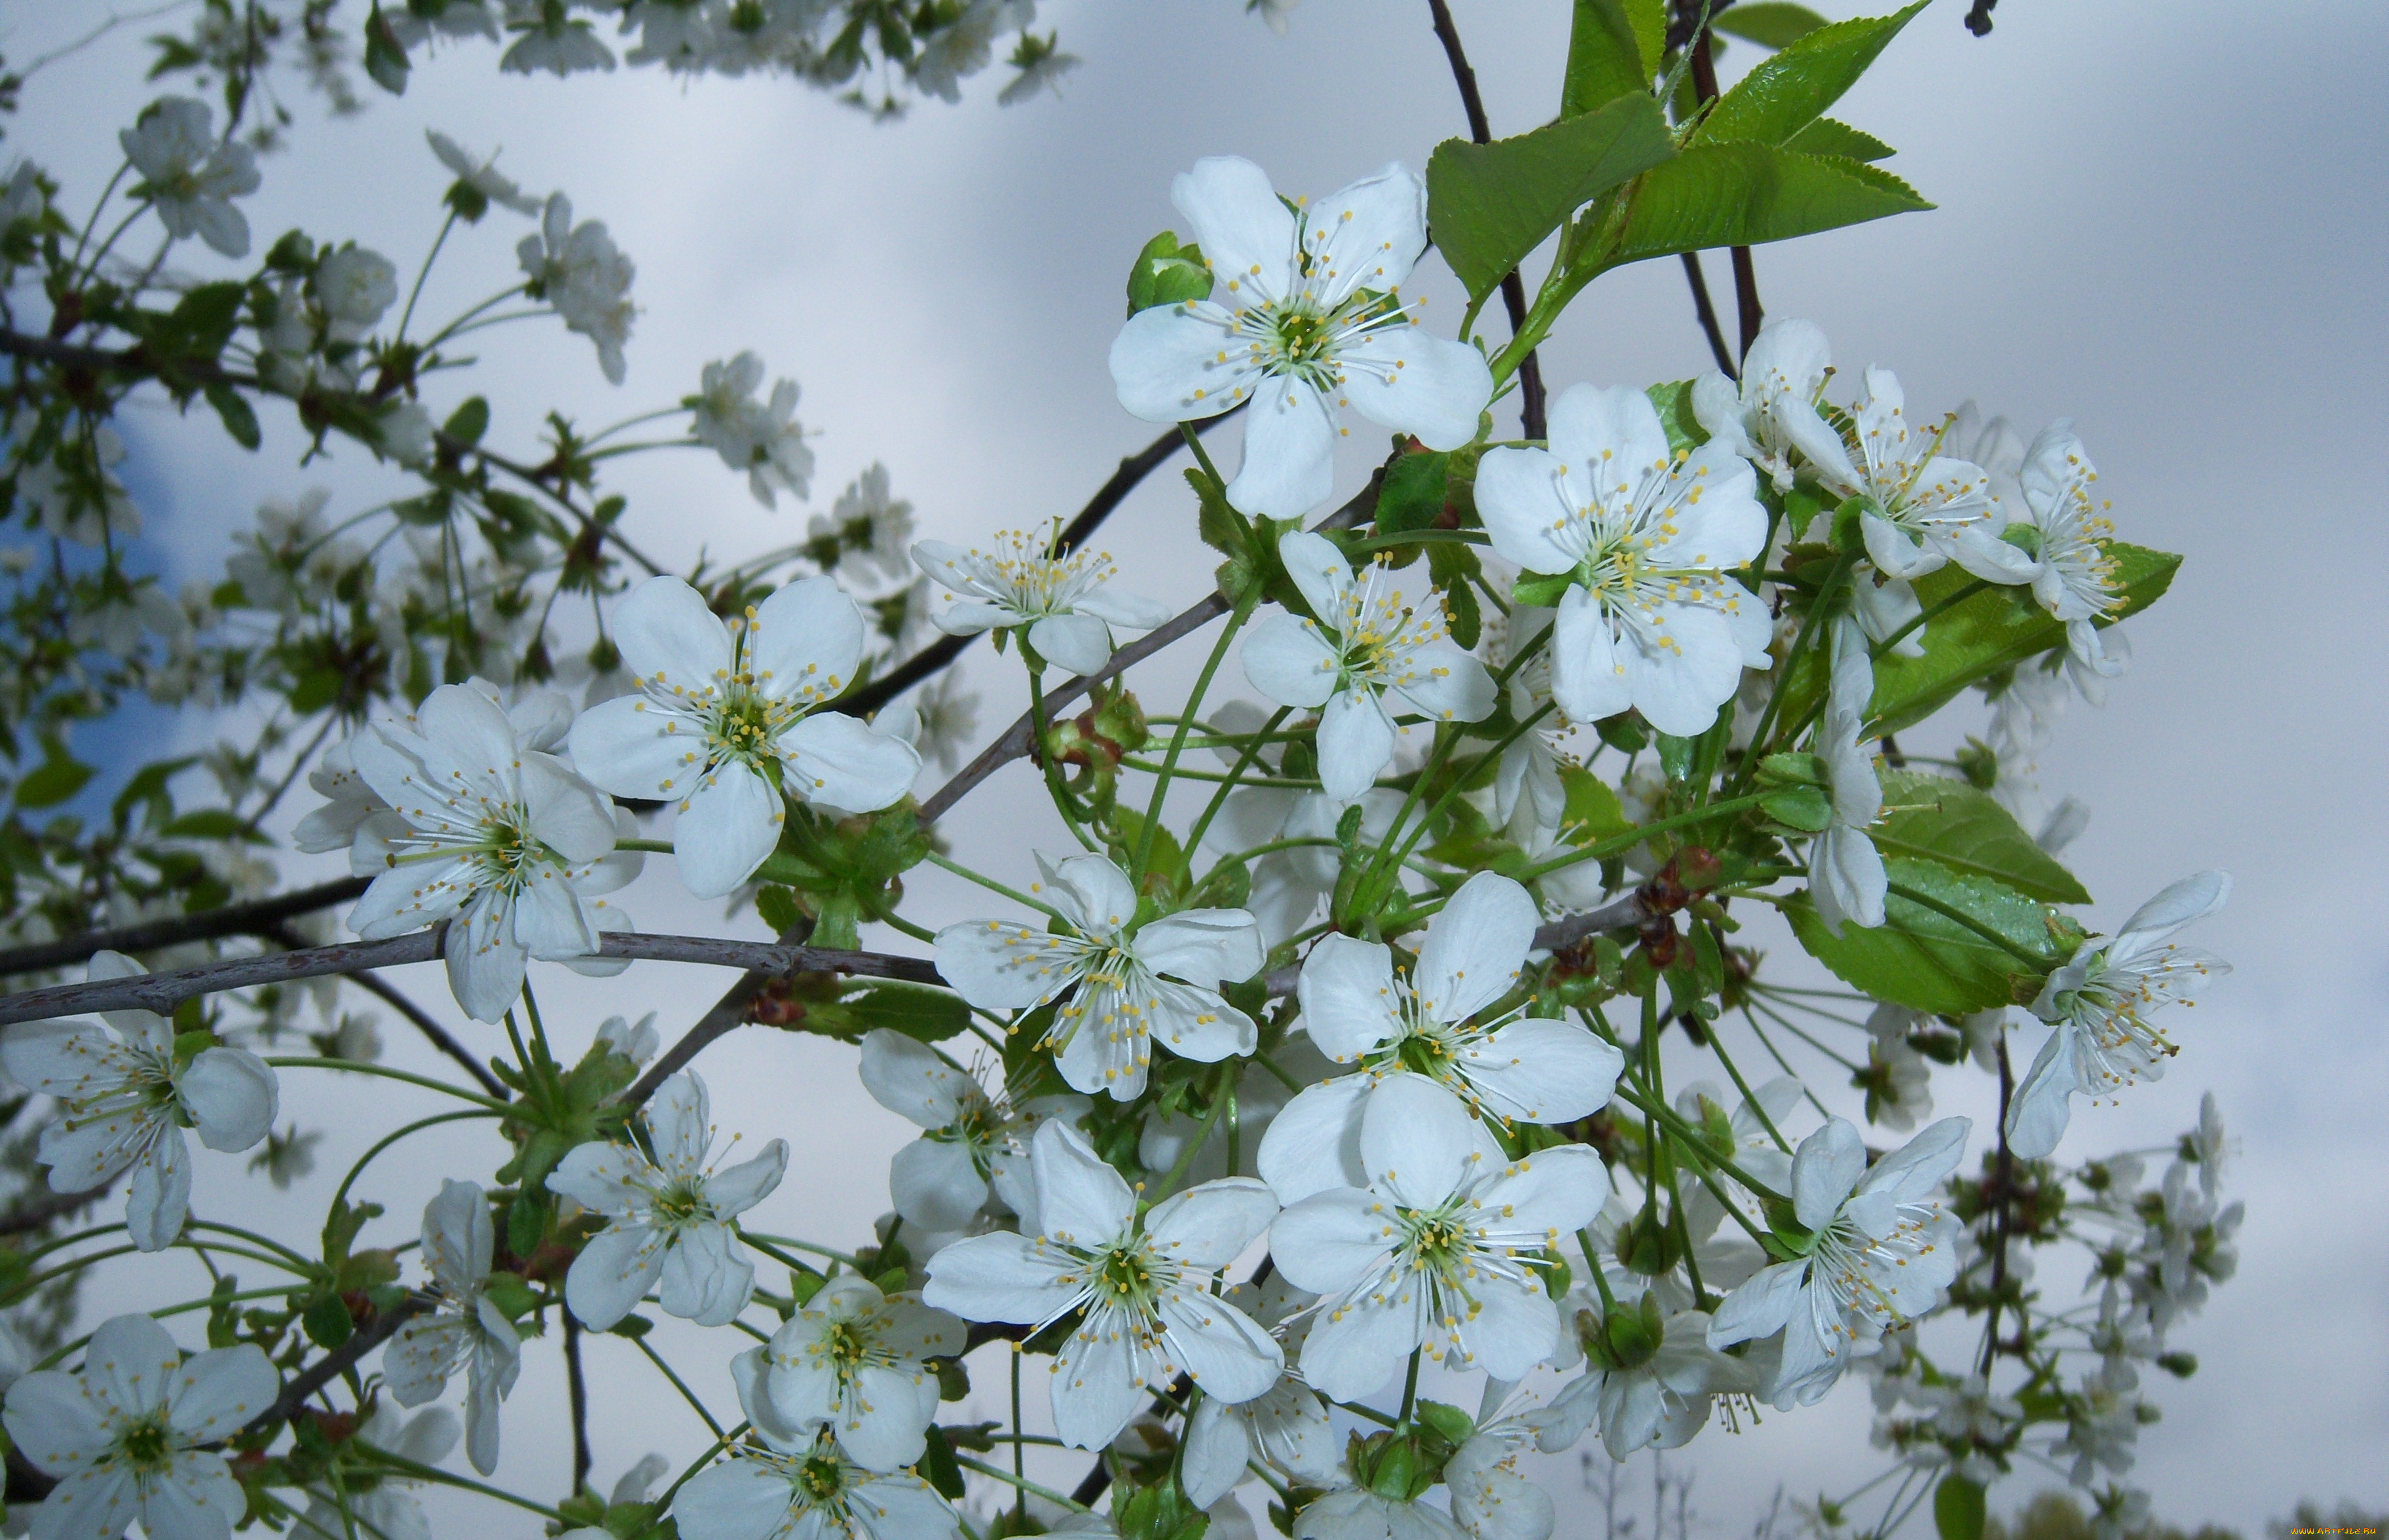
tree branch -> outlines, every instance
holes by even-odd
[[[1758,297],[1751,248],[1746,246],[1732,247],[1731,254],[1736,294],[1739,337],[1738,358],[1745,357],[1763,324],[1763,312]],[[1704,105],[1716,99],[1719,93],[1712,48],[1712,32],[1704,25],[1690,45],[1693,79],[1697,100]],[[1712,6],[1711,14],[1719,7]]]
[[[1680,256],[1694,301],[1696,315],[1716,363],[1722,373],[1731,379],[1739,379],[1739,362],[1726,344],[1697,251],[1685,251]]]
[[[437,1022],[400,990],[373,973],[361,971],[341,975],[383,1001],[413,1025],[435,1048],[459,1064],[490,1096],[501,1101],[509,1100],[509,1091],[480,1062]],[[307,949],[307,942],[286,926],[276,928],[272,938],[292,951]]]
[[[1135,643],[1116,650],[1104,667],[1091,675],[1071,677],[1046,693],[1042,701],[1048,711],[1082,694],[1093,684],[1116,676],[1132,665],[1229,611],[1232,603],[1216,591]],[[1001,735],[919,808],[920,823],[930,824],[1001,766],[1027,754],[1034,741],[1034,721],[1026,712]],[[1373,517],[1385,470],[1382,465],[1360,492],[1314,528],[1323,529],[1349,527]]]
[[[0,997],[0,1025],[111,1010],[145,1010],[166,1015],[184,1000],[221,991],[430,961],[442,957],[443,930],[433,929],[377,941],[339,944]],[[941,985],[942,981],[929,961],[888,954],[694,936],[611,932],[603,937],[596,956],[730,966],[773,974],[799,972],[837,973]]]
[[[1430,0],[1433,28],[1445,51],[1460,94],[1473,141],[1480,145],[1490,143],[1489,126],[1473,69],[1467,60],[1446,0]],[[1518,365],[1523,438],[1540,440],[1546,437],[1545,392],[1537,354],[1530,350]],[[1527,307],[1521,276],[1514,268],[1501,279],[1501,287],[1504,308],[1514,337],[1524,326]]]
[[[1075,550],[1092,535],[1141,481],[1168,460],[1185,441],[1179,428],[1172,426],[1143,450],[1122,460],[1118,467],[1058,536],[1057,546],[1062,552]],[[861,686],[831,707],[848,715],[866,716],[952,665],[983,632],[966,636],[945,636],[919,651],[886,676]],[[1242,403],[1226,413],[1187,426],[1198,436],[1245,409]]]
[[[86,960],[102,949],[135,954],[191,941],[236,935],[271,935],[291,919],[360,897],[371,882],[370,878],[350,877],[251,901],[228,905],[189,915],[161,919],[112,929],[89,931],[46,943],[0,952],[0,977],[42,971]]]
[[[411,1294],[405,1301],[357,1329],[344,1343],[323,1355],[289,1381],[273,1406],[243,1426],[243,1433],[270,1429],[296,1415],[313,1395],[387,1341],[406,1321],[431,1309],[431,1301]]]
[[[22,1201],[0,1218],[0,1235],[15,1235],[40,1228],[51,1221],[93,1203],[105,1195],[112,1182],[79,1191],[68,1193],[48,1192]]]

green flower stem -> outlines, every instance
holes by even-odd
[[[479,1109],[466,1109],[433,1115],[404,1126],[378,1140],[363,1154],[351,1168],[337,1190],[330,1207],[336,1211],[344,1203],[351,1189],[368,1163],[389,1147],[411,1134],[428,1127],[454,1121],[498,1116],[496,1113]]]
[[[1882,641],[1873,644],[1870,651],[1871,660],[1883,658],[1902,641],[1935,618],[1991,587],[1988,581],[1977,579],[1961,587],[1947,598],[1920,612]]]
[[[1746,1003],[1744,1008],[1744,1017],[1765,1049],[1786,1074],[1800,1078],[1760,1024],[1757,1017]],[[1802,1078],[1803,1092],[1811,1104],[1823,1115],[1830,1117],[1833,1114],[1806,1084]]]
[[[454,209],[451,208],[426,256],[414,281],[393,336],[393,342],[403,342],[406,331],[426,280],[458,217]]]
[[[684,1469],[655,1501],[655,1510],[658,1514],[668,1511],[672,1498],[688,1481],[711,1464],[715,1456],[722,1452],[747,1432],[750,1424],[742,1421],[723,1435],[717,1437],[713,1444]]]
[[[136,1252],[137,1248],[128,1243],[73,1259],[56,1267],[30,1275],[12,1289],[0,1293],[0,1305],[13,1305],[30,1296],[42,1286],[57,1279],[70,1276],[96,1263]]]
[[[308,1056],[275,1056],[262,1061],[271,1068],[318,1068],[378,1075],[433,1089],[501,1114],[509,1114],[518,1110],[508,1103],[455,1087],[430,1077],[384,1066],[347,1060]]]
[[[1182,421],[1178,426],[1182,437],[1206,475],[1223,491],[1229,482],[1220,472],[1208,455],[1196,430],[1189,424]]]
[[[1038,763],[1054,806],[1083,849],[1092,853],[1101,848],[1081,825],[1061,776],[1060,769],[1051,750],[1051,727],[1044,704],[1042,686],[1043,665],[1028,648],[1025,632],[1018,638],[1025,656],[1028,659],[1028,685],[1030,699],[1030,720]]]
[[[1528,882],[1579,862],[1624,853],[1655,834],[1759,806],[1769,794],[1753,794],[1719,802],[1643,824],[1628,833],[1579,848],[1576,851],[1529,867],[1522,879]]]
[[[1176,779],[1224,783],[1230,786],[1257,783],[1239,780],[1233,772],[1199,770],[1181,768],[1172,772]],[[1273,777],[1264,783],[1270,786],[1309,791],[1324,789],[1316,779]],[[1135,770],[1151,774],[1159,774],[1163,767],[1150,761],[1124,756],[1120,762],[1122,768]]]
[[[1452,783],[1422,817],[1407,840],[1391,859],[1396,865],[1406,862],[1421,838],[1480,769],[1497,761],[1509,748],[1556,709],[1555,702],[1546,701],[1466,769],[1454,777]]]
[[[933,850],[926,856],[926,861],[975,884],[1057,920],[1067,918],[1052,906],[975,871]]]
[[[1751,748],[1745,755],[1734,783],[1736,789],[1746,783],[1769,750],[1769,732],[1781,708],[1784,692],[1804,655],[1814,645],[1824,616],[1836,590],[1846,580],[1858,558],[1846,553],[1837,555],[1814,595],[1799,632],[1776,670],[1776,681],[1750,740]]]
[[[1793,1148],[1754,1095],[1742,1074],[1723,1049],[1719,1036],[1713,1030],[1708,1033],[1709,1048],[1726,1070],[1729,1075],[1749,1107],[1782,1152],[1791,1154]]]
[[[1251,735],[1243,745],[1238,758],[1201,814],[1191,827],[1183,846],[1190,853],[1198,847],[1203,837],[1238,780],[1254,763],[1264,742],[1280,741],[1279,729],[1293,708],[1282,706],[1267,720],[1259,732]]]
[[[1578,1231],[1579,1248],[1595,1288],[1603,1303],[1604,1317],[1616,1309],[1616,1302],[1598,1256],[1598,1248],[1589,1226]]]
[[[1615,1093],[1634,1107],[1654,1116],[1677,1140],[1693,1153],[1694,1166],[1708,1165],[1722,1171],[1762,1197],[1782,1201],[1786,1196],[1749,1175],[1734,1163],[1709,1151],[1701,1143],[1701,1133],[1662,1102],[1652,1099],[1642,1089],[1622,1081]]]
[[[561,1525],[569,1526],[569,1522],[556,1510],[492,1485],[416,1462],[376,1446],[360,1442],[359,1446],[368,1451],[375,1460],[416,1479],[472,1491],[542,1516]]]
[[[1297,1094],[1304,1088],[1300,1083],[1265,1052],[1256,1051],[1251,1057],[1291,1092]]]
[[[726,1441],[727,1435],[720,1424],[673,1369],[656,1352],[643,1335],[631,1339],[637,1348],[698,1415],[718,1441]]]
[[[870,1272],[856,1257],[849,1254],[788,1237],[760,1234],[735,1226],[742,1240],[786,1266],[802,1269],[803,1264],[775,1249],[782,1246],[824,1256],[841,1263],[868,1277]]]
[[[287,1266],[295,1263],[299,1268],[313,1272],[322,1266],[314,1260],[271,1238],[233,1226],[193,1218],[186,1220],[185,1229],[227,1234],[264,1248],[287,1260],[275,1265]],[[217,1247],[218,1251],[231,1248]]]
[[[957,1465],[1016,1487],[1024,1495],[1032,1495],[1056,1504],[1074,1513],[1087,1513],[1092,1510],[1061,1493],[1015,1475],[1011,1472],[956,1452],[953,1457]]]
[[[1140,892],[1159,825],[1169,785],[1184,748],[1192,723],[1234,638],[1258,605],[1257,593],[1241,598],[1230,614],[1194,685],[1156,777],[1129,875]]]
[[[1410,1356],[1399,1413],[1395,1427],[1406,1430],[1411,1423],[1415,1408],[1417,1388],[1424,1348],[1414,1348]]]
[[[1237,1058],[1232,1056],[1221,1063],[1215,1081],[1210,1102],[1194,1134],[1166,1177],[1160,1193],[1149,1201],[1140,1198],[1140,1210],[1146,1208],[1174,1193],[1187,1175],[1196,1156],[1233,1098]]]

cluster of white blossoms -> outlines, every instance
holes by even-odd
[[[233,587],[284,649],[332,639],[371,658],[370,701],[300,757],[319,802],[291,842],[363,878],[350,928],[441,961],[458,1007],[515,1059],[439,1039],[490,1094],[452,1117],[500,1119],[510,1156],[486,1181],[443,1178],[416,1241],[379,1251],[352,1171],[288,1292],[218,1277],[208,1339],[187,1360],[137,1315],[15,1381],[5,1407],[13,1446],[57,1480],[36,1539],[221,1540],[275,1483],[228,1443],[339,1351],[354,1415],[304,1409],[304,1528],[428,1533],[400,1477],[437,1479],[459,1420],[431,1405],[461,1381],[466,1458],[485,1477],[530,1344],[553,1309],[574,1330],[633,1339],[718,1435],[661,1496],[647,1461],[600,1505],[584,1485],[548,1512],[568,1540],[671,1525],[683,1540],[979,1540],[964,1475],[1054,1495],[1027,1476],[1024,1445],[1095,1452],[1060,1533],[1247,1533],[1243,1503],[1268,1488],[1294,1540],[1547,1540],[1558,1526],[1526,1469],[1594,1439],[1613,1460],[1791,1408],[1861,1368],[1888,1444],[1944,1480],[2008,1471],[2031,1420],[2064,1424],[2035,1455],[2122,1473],[2168,1328],[2231,1272],[2238,1207],[2219,1205],[2224,1139],[2212,1102],[2154,1190],[2135,1159],[2052,1166],[2075,1098],[2158,1078],[2178,1047],[2155,1017],[2227,964],[2172,937],[2224,904],[2229,881],[2202,872],[2091,936],[2056,906],[2089,900],[2053,857],[2085,815],[2038,807],[2033,769],[2067,685],[2094,699],[2125,657],[2111,628],[2135,601],[2081,444],[2062,424],[1911,420],[1898,378],[1872,365],[1847,403],[1830,401],[1831,351],[1817,326],[1770,324],[1736,375],[1654,388],[1570,385],[1539,441],[1490,442],[1508,352],[1429,333],[1412,283],[1428,246],[1428,182],[1399,164],[1314,202],[1209,158],[1174,180],[1169,297],[1132,309],[1109,350],[1118,401],[1134,416],[1183,426],[1244,414],[1231,480],[1191,428],[1204,537],[1230,558],[1175,621],[1060,521],[974,542],[920,539],[879,464],[860,473],[800,541],[689,578],[655,573],[574,472],[529,473],[473,447],[490,425],[474,401],[437,428],[413,389],[363,385],[404,349],[375,339],[403,286],[395,264],[355,245],[279,247],[249,293],[270,389],[354,411],[347,430],[433,486],[401,512],[404,574],[375,570],[381,550],[326,496],[262,510],[229,564]],[[306,1176],[315,1140],[278,1133],[281,1072],[380,1068],[370,1024],[313,1035],[321,1058],[263,1058],[297,997],[232,1028],[214,1006],[14,1028],[0,1046],[10,1078],[50,1100],[38,1159],[55,1194],[85,1201],[129,1176],[122,1229],[138,1253],[266,1243],[194,1204],[188,1131],[279,1185]],[[873,1245],[844,1251],[769,1232],[789,1141],[725,1137],[691,1058],[741,1013],[857,1050],[860,1081],[906,1126]],[[863,44],[828,40],[811,0],[450,0],[375,12],[377,68],[423,45],[507,39],[504,68],[567,74],[630,60],[680,72],[854,74]],[[560,1063],[531,989],[531,961],[604,975],[686,938],[635,938],[619,898],[650,851],[691,896],[752,905],[811,969],[749,982],[643,1077],[660,1039],[615,1017]],[[924,752],[950,760],[972,733],[952,675],[868,718],[862,701],[936,633],[1018,654],[1026,745],[1078,849],[1035,859],[1025,891],[969,870],[925,821],[981,776],[916,807]],[[623,380],[633,268],[565,196],[529,197],[489,160],[433,134],[453,222],[496,204],[537,221],[507,291],[543,302]],[[705,364],[694,394],[584,438],[553,418],[558,467],[634,423],[686,417],[754,498],[810,497],[814,460],[794,383],[750,350]],[[134,196],[176,236],[247,250],[248,151],[167,97],[123,134]],[[952,99],[1002,32],[1021,34],[1008,100],[1051,88],[1073,60],[1028,32],[1028,0],[955,0],[910,20],[849,6],[919,92]],[[2025,641],[1948,687],[1993,699],[1991,742],[1927,760],[1964,781],[1910,769],[1900,675],[1978,592],[2004,590],[1998,621]],[[581,520],[551,596],[585,586],[600,636],[577,672],[552,665],[529,593],[535,557],[435,527],[475,498],[503,522],[494,465]],[[15,468],[29,524],[105,548],[138,528],[104,428]],[[2008,1077],[2012,1001],[2046,1027],[1977,1179],[1961,1175],[1974,1125],[1933,1120],[1932,1066],[1971,1059]],[[429,680],[415,616],[445,603],[452,575],[488,605],[488,647],[540,651],[495,682],[448,652]],[[192,610],[132,589],[78,617],[73,640],[131,654],[148,631],[196,673]],[[1118,678],[1125,658],[1226,616],[1191,699],[1151,718]],[[1851,991],[1786,988],[1729,938],[1770,905]],[[1394,433],[1365,531],[1358,503],[1305,528],[1333,500],[1347,409]],[[2029,1245],[2091,1237],[2095,1307],[2032,1314]],[[929,860],[1009,905],[930,930],[894,909]],[[1780,1023],[1836,1063],[1885,1130],[1833,1114],[1765,1032]],[[1014,1354],[1010,1433],[939,1413],[971,1395],[965,1360],[990,1344]],[[1922,1323],[1944,1308],[1989,1317],[1977,1372],[1926,1358]],[[663,1367],[655,1310],[717,1335],[709,1381]],[[1753,1088],[1719,1040],[1744,1018],[1783,1069]],[[1054,1439],[1022,1426],[1022,1365],[1041,1357]],[[1961,806],[1965,850],[1940,867],[1929,816]],[[1861,1059],[1823,1047],[1785,1012],[1862,1033]],[[1232,652],[1259,698],[1207,698]],[[933,958],[858,955],[866,923]],[[227,784],[267,779],[257,756],[212,758]],[[2009,1394],[2001,1355],[2039,1365],[2032,1396]],[[1741,1095],[1675,1073],[1712,1053]]]

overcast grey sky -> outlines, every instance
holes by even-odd
[[[1900,148],[1891,165],[1940,208],[1758,253],[1769,312],[1820,321],[1842,366],[1893,365],[1920,411],[1975,399],[2025,428],[2071,415],[2102,471],[2124,538],[2187,554],[2171,596],[2130,627],[2137,660],[2104,711],[2070,710],[2042,780],[2095,809],[2072,859],[2111,924],[2163,883],[2206,865],[2233,870],[2233,905],[2196,936],[2237,965],[2189,1021],[2174,1073],[2112,1111],[2078,1114],[2068,1152],[2165,1142],[2213,1088],[2240,1144],[2232,1188],[2248,1202],[2240,1275],[2177,1340],[2204,1365],[2190,1382],[2162,1381],[2138,1472],[2169,1517],[2255,1527],[2303,1496],[2389,1502],[2389,1136],[2383,925],[2383,508],[2389,43],[2378,4],[2006,0],[1987,41],[1965,34],[1961,0],[1941,0],[1836,111]],[[492,439],[523,447],[550,405],[594,424],[676,401],[707,362],[751,346],[800,382],[821,464],[814,505],[879,458],[930,534],[957,539],[1069,511],[1151,430],[1118,410],[1104,364],[1129,258],[1172,216],[1169,177],[1206,153],[1250,155],[1285,189],[1324,193],[1393,158],[1415,167],[1463,122],[1421,2],[1305,0],[1280,39],[1225,0],[1045,5],[1041,15],[1086,62],[1057,100],[999,111],[985,76],[964,103],[884,127],[788,83],[498,77],[484,47],[446,55],[357,120],[307,122],[247,207],[262,245],[289,224],[377,248],[411,270],[434,229],[444,175],[421,143],[427,124],[486,149],[535,191],[560,185],[639,262],[626,386],[607,388],[581,341],[543,324],[498,334],[473,385],[498,404]],[[704,1059],[721,1126],[790,1139],[797,1174],[761,1214],[774,1227],[853,1243],[884,1205],[884,1159],[909,1132],[853,1088],[850,1050],[757,1031]],[[253,457],[157,411],[131,435],[158,563],[208,577],[259,496],[321,483],[360,504],[383,482],[353,452],[301,473],[287,429]],[[1821,1406],[1693,1446],[1713,1534],[1744,1532],[1780,1482],[1802,1495],[1872,1473],[1864,1389],[1846,1386]],[[1708,366],[1678,267],[1655,262],[1602,279],[1543,354],[1547,380],[1647,383]],[[10,137],[85,198],[115,166],[113,134],[143,104],[136,26],[33,79]],[[709,457],[677,452],[629,464],[630,529],[658,555],[740,554],[792,537],[803,511],[764,514]],[[1553,110],[1568,8],[1561,0],[1457,4],[1498,134],[1528,129]],[[620,1341],[592,1344],[599,1485],[653,1446],[686,1459],[704,1434]],[[1129,501],[1105,535],[1131,587],[1182,605],[1208,569],[1182,487],[1165,474]],[[603,1013],[656,1009],[669,1037],[725,981],[647,963],[604,986],[537,975],[577,1043]],[[555,1355],[535,1345],[506,1424],[506,1478],[534,1495],[562,1490],[569,1454]],[[297,1226],[364,1145],[378,1098],[286,1083],[287,1106],[328,1134],[317,1179],[266,1207]],[[452,240],[424,302],[441,316],[510,282],[519,224],[502,212]],[[991,871],[1024,871],[1028,787],[1000,779],[946,824],[961,857]],[[486,1144],[429,1137],[367,1184],[406,1229],[441,1173],[487,1167]],[[92,6],[0,5],[0,49],[19,62],[89,27]],[[653,872],[631,906],[650,928],[697,929],[717,920]],[[732,1405],[716,1341],[667,1330],[709,1400]],[[1550,1465],[1566,1536],[1597,1534],[1568,1459]],[[985,730],[1017,710],[1017,679],[980,657]],[[976,904],[932,876],[916,888],[928,923]],[[1983,1087],[1942,1074],[1941,1105],[1988,1121]],[[202,1156],[201,1203],[234,1177],[234,1157]],[[1436,268],[1429,313],[1457,321],[1457,287]],[[1192,670],[1165,659],[1138,677],[1156,695]],[[1998,1489],[2001,1506],[2045,1483],[2027,1473]],[[423,1055],[388,1023],[393,1063]],[[1346,489],[1375,452],[1356,437]]]

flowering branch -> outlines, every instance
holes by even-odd
[[[90,932],[0,953],[0,976],[39,972],[86,960],[101,950],[140,953],[193,941],[230,936],[272,935],[291,919],[354,900],[367,889],[370,878],[350,877],[243,903],[230,904],[200,912]]]

